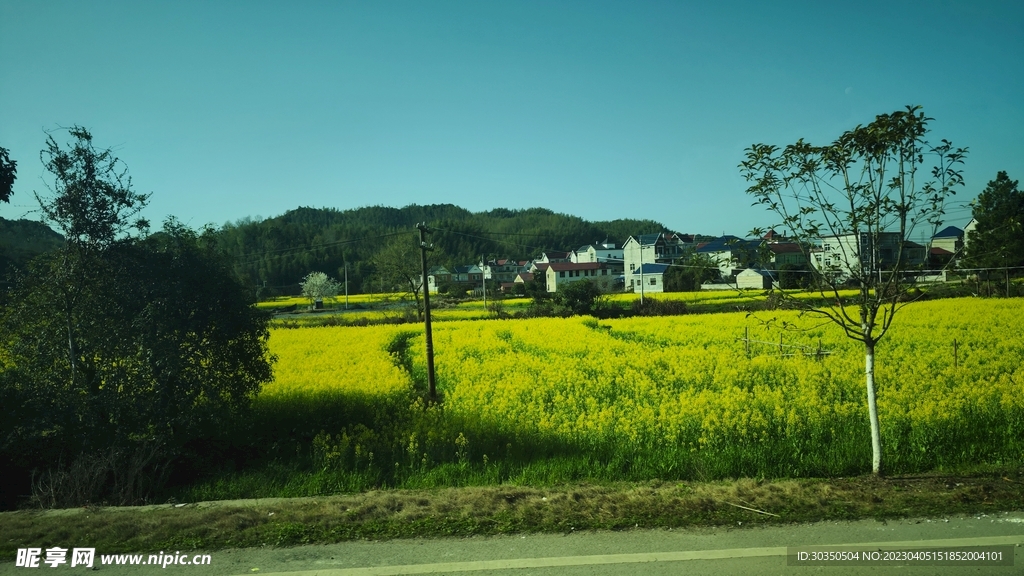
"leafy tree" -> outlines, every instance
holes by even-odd
[[[9,202],[10,197],[13,193],[13,184],[16,178],[17,168],[17,162],[9,158],[9,152],[6,148],[0,147],[0,201]]]
[[[740,165],[741,173],[751,185],[747,192],[782,221],[776,224],[804,248],[820,242],[822,238],[833,236],[854,238],[853,248],[835,256],[844,260],[852,281],[860,288],[854,307],[841,305],[839,278],[820,269],[811,277],[822,294],[833,306],[809,307],[796,300],[793,305],[836,323],[848,337],[863,343],[865,355],[865,378],[871,434],[873,473],[882,474],[882,451],[874,375],[875,347],[889,330],[906,292],[906,238],[916,226],[928,224],[937,230],[946,200],[963,182],[959,167],[968,152],[944,140],[933,146],[925,138],[930,120],[915,106],[902,111],[877,116],[872,123],[847,131],[833,143],[815,147],[802,139],[781,149],[773,145],[755,144],[746,150],[746,158]],[[897,232],[892,265],[886,276],[877,269],[884,241],[893,237],[886,232]],[[935,161],[926,164],[926,155]],[[809,262],[814,255],[805,253]]]
[[[986,188],[979,195],[973,207],[973,216],[976,221],[976,228],[968,233],[966,260],[967,266],[979,268],[995,268],[1024,266],[1024,193],[1018,187],[1018,181],[1011,181],[1005,171],[999,171],[995,180],[989,182]]]
[[[310,300],[311,305],[316,301],[337,296],[341,288],[341,284],[321,272],[312,272],[305,277],[301,283],[302,291],[303,296]]]
[[[123,231],[140,228],[124,218],[136,216],[145,198],[131,192],[126,180],[102,169],[111,153],[93,149],[88,132],[78,128],[70,151],[48,142],[56,197],[42,201],[44,212],[70,234],[64,247],[36,258],[12,291],[0,315],[0,331],[5,335],[3,359],[0,363],[0,398],[4,412],[0,429],[0,461],[6,461],[7,481],[23,481],[35,472],[34,492],[42,505],[65,506],[105,500],[112,503],[136,502],[157,487],[171,464],[191,442],[217,435],[230,419],[242,412],[271,374],[271,359],[267,352],[267,318],[252,305],[251,292],[236,281],[225,258],[217,251],[212,229],[199,235],[170,219],[159,233],[144,237],[126,235]],[[84,222],[86,213],[95,217],[95,223]]]
[[[535,302],[539,303],[547,301],[551,299],[552,293],[548,292],[545,273],[541,272],[535,274],[531,280],[524,282],[524,294],[528,297],[532,298]]]
[[[555,304],[573,315],[589,315],[594,313],[601,305],[602,294],[596,283],[589,280],[580,280],[566,285],[554,294]]]
[[[59,228],[72,247],[101,250],[129,231],[144,232],[148,230],[149,224],[147,220],[138,216],[148,203],[149,195],[135,192],[125,166],[109,149],[99,150],[94,147],[90,131],[75,125],[67,131],[75,140],[67,150],[61,146],[52,135],[48,135],[46,147],[41,154],[44,165],[54,178],[50,198],[44,199],[35,194],[45,219]]]
[[[791,289],[806,288],[808,285],[808,274],[813,273],[806,265],[785,264],[778,269],[779,283],[780,289]]]

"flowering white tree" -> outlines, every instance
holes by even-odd
[[[342,287],[338,282],[332,279],[322,272],[312,272],[306,276],[300,284],[302,288],[302,295],[310,300],[311,306],[315,301],[336,296]]]

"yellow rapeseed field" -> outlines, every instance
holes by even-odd
[[[266,388],[262,401],[290,397],[405,396],[403,446],[377,447],[379,453],[423,452],[422,462],[492,459],[511,454],[589,453],[628,475],[691,476],[843,474],[865,469],[870,455],[861,346],[821,319],[786,311],[604,320],[588,318],[475,321],[437,324],[434,330],[437,374],[443,405],[425,410],[418,400],[425,374],[422,329],[414,326],[392,327],[274,329],[271,350],[280,357],[274,382]],[[891,469],[907,471],[968,464],[1021,461],[1024,417],[1024,300],[953,299],[915,303],[901,310],[892,331],[877,348],[877,379],[884,448]],[[750,359],[742,338],[749,332]],[[782,321],[797,330],[779,330]]]

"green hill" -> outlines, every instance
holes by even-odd
[[[236,261],[236,271],[254,286],[265,284],[283,292],[294,291],[301,278],[312,271],[320,271],[339,279],[347,261],[351,290],[372,291],[375,275],[369,259],[387,242],[406,235],[410,243],[418,243],[417,223],[425,222],[436,231],[429,240],[438,248],[432,263],[450,266],[475,262],[482,256],[528,260],[550,250],[564,251],[607,240],[621,246],[629,235],[667,231],[661,223],[649,220],[616,220],[608,222],[590,222],[577,217],[539,208],[517,210],[501,208],[475,213],[451,204],[412,205],[401,208],[377,206],[342,211],[301,207],[276,217],[258,221],[247,219],[223,226],[218,232],[219,245]]]
[[[57,248],[63,245],[65,238],[41,222],[23,219],[15,220],[8,220],[0,217],[0,280],[13,268],[23,267],[27,262],[37,255]]]

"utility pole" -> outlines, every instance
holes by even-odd
[[[424,303],[425,344],[428,384],[428,402],[436,402],[436,392],[434,359],[429,298],[427,259],[427,252],[432,250],[432,244],[428,246],[425,235],[431,232],[425,222],[416,224],[420,239],[422,279],[421,284],[423,289]]]
[[[1004,251],[1002,255],[1004,262],[1004,270],[1006,285],[1006,297],[1009,298],[1010,296],[1010,285],[1008,273],[1007,258],[1004,246]]]
[[[641,286],[640,298],[641,308],[644,303],[644,278],[643,267],[644,263],[643,250],[644,247],[641,241],[640,246],[640,288]]]
[[[486,286],[486,273],[485,271],[487,267],[486,264],[485,256],[481,256],[481,273],[482,281],[483,301],[485,312],[486,310],[487,301]]]
[[[344,264],[345,284],[345,309],[348,310],[349,308],[349,292],[347,272],[347,260]]]

